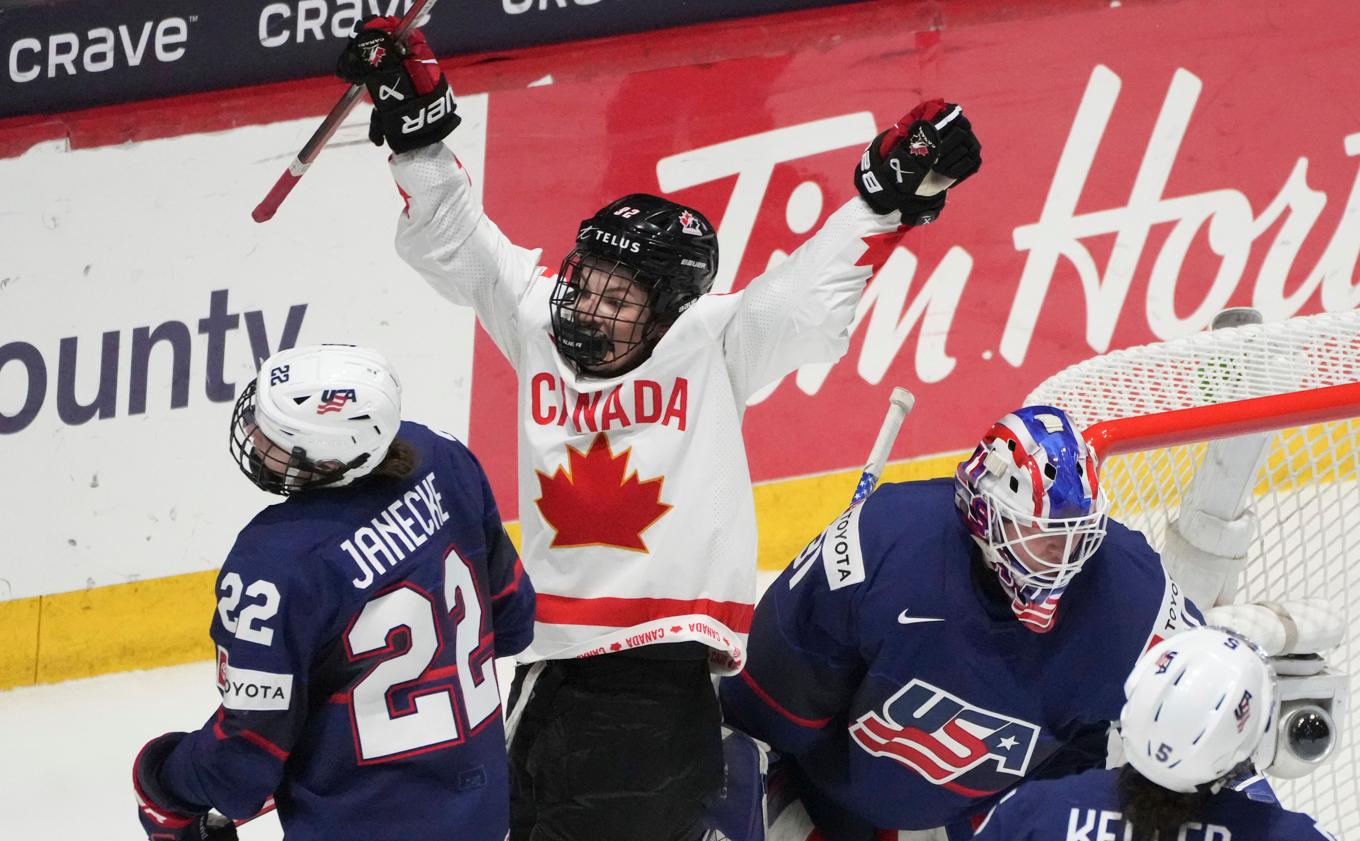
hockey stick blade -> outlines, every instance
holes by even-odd
[[[251,215],[254,222],[261,223],[270,220],[323,148],[358,102],[363,91],[363,84],[351,85],[330,111],[265,197],[253,210]],[[400,41],[422,15],[431,12],[438,0],[416,0],[393,31],[393,39]]]
[[[895,440],[906,417],[912,411],[915,401],[914,395],[905,387],[895,387],[890,397],[890,405],[858,482],[851,502],[852,506],[861,502],[876,488]]]

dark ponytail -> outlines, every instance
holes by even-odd
[[[419,457],[414,447],[405,440],[398,438],[393,441],[383,459],[372,472],[371,476],[402,480],[409,478],[414,473],[419,461]]]
[[[1132,841],[1155,841],[1159,839],[1175,839],[1181,825],[1194,820],[1201,815],[1212,795],[1207,787],[1193,793],[1186,793],[1169,790],[1143,777],[1132,765],[1125,765],[1120,770],[1117,787],[1121,809],[1126,825],[1132,825]]]

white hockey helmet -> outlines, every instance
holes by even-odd
[[[1142,776],[1161,787],[1186,794],[1218,782],[1253,755],[1273,726],[1277,701],[1274,671],[1264,656],[1249,640],[1225,629],[1205,626],[1189,630],[1157,643],[1140,658],[1124,684],[1126,702],[1121,713],[1121,735],[1127,759]]]
[[[381,462],[398,431],[401,420],[401,386],[389,362],[377,351],[348,345],[328,344],[282,350],[263,361],[257,378],[246,386],[236,403],[231,425],[230,451],[242,471],[260,488],[283,496],[314,487],[347,485],[369,473]]]

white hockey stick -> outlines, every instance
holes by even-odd
[[[351,86],[331,110],[266,196],[252,212],[252,218],[259,224],[272,218],[281,204],[304,174],[346,117],[358,102],[365,87],[361,83]],[[401,19],[392,34],[393,39],[400,41],[413,26],[420,16],[431,11],[437,0],[415,0],[406,14]]]
[[[874,490],[878,483],[890,452],[905,418],[913,409],[915,400],[914,395],[904,387],[895,387],[890,397],[890,405],[858,482],[851,502],[852,506],[864,500]]]

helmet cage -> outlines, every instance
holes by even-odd
[[[1050,406],[1025,407],[999,420],[956,472],[956,503],[987,564],[995,571],[1018,619],[1039,633],[1052,629],[1059,597],[1101,545],[1107,529],[1108,507],[1099,483],[1095,459],[1072,428],[1065,414]]]
[[[1093,511],[1085,516],[1061,518],[1027,516],[1006,506],[1004,501],[983,492],[983,510],[986,517],[987,544],[1020,590],[1054,590],[1066,587],[1100,546],[1106,533],[1108,514],[1103,497],[1098,498]]]
[[[575,249],[564,258],[552,299],[553,338],[561,354],[582,371],[619,359],[639,346],[655,342],[686,308],[711,288],[719,265],[717,234],[704,215],[662,197],[633,193],[616,200],[579,225]],[[613,337],[600,325],[587,325],[582,292],[584,285],[580,274],[585,268],[616,274],[626,270],[634,283],[646,292],[649,319],[637,321],[637,330],[616,331]],[[638,352],[638,363],[647,357]]]
[[[305,490],[334,484],[342,480],[347,472],[367,462],[370,454],[364,452],[347,465],[330,460],[321,463],[309,458],[303,446],[295,446],[290,450],[274,442],[261,427],[256,416],[256,383],[253,379],[243,390],[236,402],[230,425],[229,450],[239,469],[259,488],[271,493],[287,496]]]
[[[620,259],[596,256],[581,248],[575,248],[564,259],[549,301],[554,341],[560,353],[579,370],[586,372],[629,355],[639,346],[654,340],[662,323],[657,320],[652,302],[654,286]],[[643,292],[646,301],[629,300],[630,286]]]

